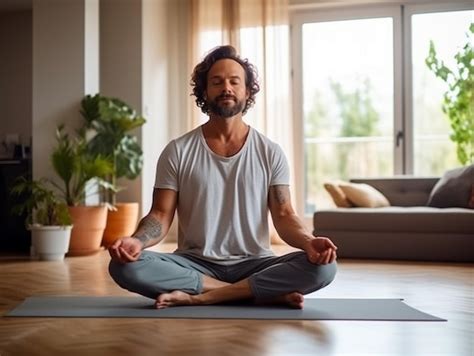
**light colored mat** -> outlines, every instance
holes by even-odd
[[[98,297],[86,296],[44,296],[40,297],[30,297],[4,316],[11,317],[74,317],[113,318],[167,318],[208,319],[266,319],[289,320],[376,320],[399,321],[447,321],[420,311],[405,304],[401,299],[305,299],[304,308],[300,310],[279,306],[233,305],[189,306],[174,307],[158,310],[153,308],[153,300],[136,296],[125,297],[109,296]]]

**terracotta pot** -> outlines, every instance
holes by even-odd
[[[117,210],[108,212],[106,229],[105,229],[102,242],[102,246],[108,247],[114,243],[117,239],[126,236],[130,236],[135,231],[138,219],[139,211],[139,204],[135,202],[136,203],[119,203],[115,205]]]
[[[73,227],[71,235],[71,239],[69,249],[68,256],[80,256],[93,254],[101,250],[101,242],[107,219],[107,206],[76,206],[74,207],[69,207],[69,211],[72,217],[73,223]]]

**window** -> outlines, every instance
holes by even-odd
[[[304,132],[305,182],[306,190],[305,213],[313,212],[316,205],[320,205],[327,196],[317,194],[324,181],[335,177],[346,180],[353,176],[389,175],[393,173],[393,142],[393,39],[391,18],[368,19],[308,23],[303,25],[302,33],[303,45],[303,112]],[[371,156],[371,160],[359,159]]]
[[[298,182],[304,182],[297,193],[297,202],[300,212],[310,215],[317,209],[329,207],[333,203],[323,187],[323,181],[356,177],[390,176],[395,174],[438,175],[457,165],[454,143],[449,140],[449,122],[441,110],[444,84],[430,72],[425,63],[431,39],[435,43],[439,57],[452,60],[456,51],[466,43],[466,34],[474,16],[474,5],[413,5],[409,6],[360,7],[317,10],[313,11],[294,9],[291,16],[292,32],[292,56],[295,127],[299,147],[294,148],[302,158],[297,162]]]
[[[448,168],[452,168],[458,164],[454,144],[449,138],[450,127],[448,119],[441,109],[443,95],[447,88],[445,83],[438,78],[427,68],[425,61],[429,48],[430,39],[434,42],[438,55],[448,67],[455,68],[456,64],[454,57],[458,50],[466,44],[467,39],[466,34],[471,22],[474,22],[474,11],[451,11],[437,13],[415,14],[411,17],[412,37],[412,62],[413,94],[414,164],[413,171],[415,175],[440,175]]]

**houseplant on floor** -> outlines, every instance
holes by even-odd
[[[105,177],[109,186],[103,186],[101,199],[111,207],[107,219],[107,224],[102,244],[109,247],[118,238],[132,234],[136,227],[139,208],[138,203],[117,203],[116,199],[117,187],[117,179],[121,178],[134,179],[138,177],[141,172],[143,164],[143,154],[136,137],[130,132],[144,124],[146,120],[127,104],[121,100],[97,94],[93,96],[88,95],[81,101],[82,108],[81,112],[86,122],[86,127],[91,135],[90,148],[92,153],[108,158],[112,166],[112,172]]]
[[[90,153],[84,130],[79,130],[76,137],[72,138],[64,131],[64,125],[57,127],[56,136],[57,144],[52,153],[52,164],[55,171],[64,184],[55,186],[62,192],[65,201],[68,206],[74,225],[72,230],[71,241],[68,255],[87,255],[100,251],[103,232],[106,226],[107,214],[107,209],[105,205],[85,206],[85,199],[89,191],[88,184],[94,180],[100,185],[107,185],[103,178],[113,170],[109,161],[99,155]]]
[[[12,190],[12,195],[21,196],[25,198],[22,203],[15,206],[13,210],[17,215],[27,214],[27,228],[31,230],[32,234],[32,256],[38,256],[40,260],[45,260],[52,261],[63,260],[65,254],[68,250],[71,235],[72,221],[66,204],[58,197],[54,191],[47,186],[48,182],[44,179],[36,181],[31,181],[24,178],[19,178]]]

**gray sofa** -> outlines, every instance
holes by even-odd
[[[331,238],[338,247],[338,256],[345,258],[383,259],[452,262],[474,262],[474,209],[458,208],[435,208],[426,206],[431,190],[440,178],[425,178],[401,176],[389,178],[352,179],[351,182],[369,184],[384,194],[390,202],[391,207],[375,208],[338,208],[316,211],[313,217],[314,235],[327,236]]]

